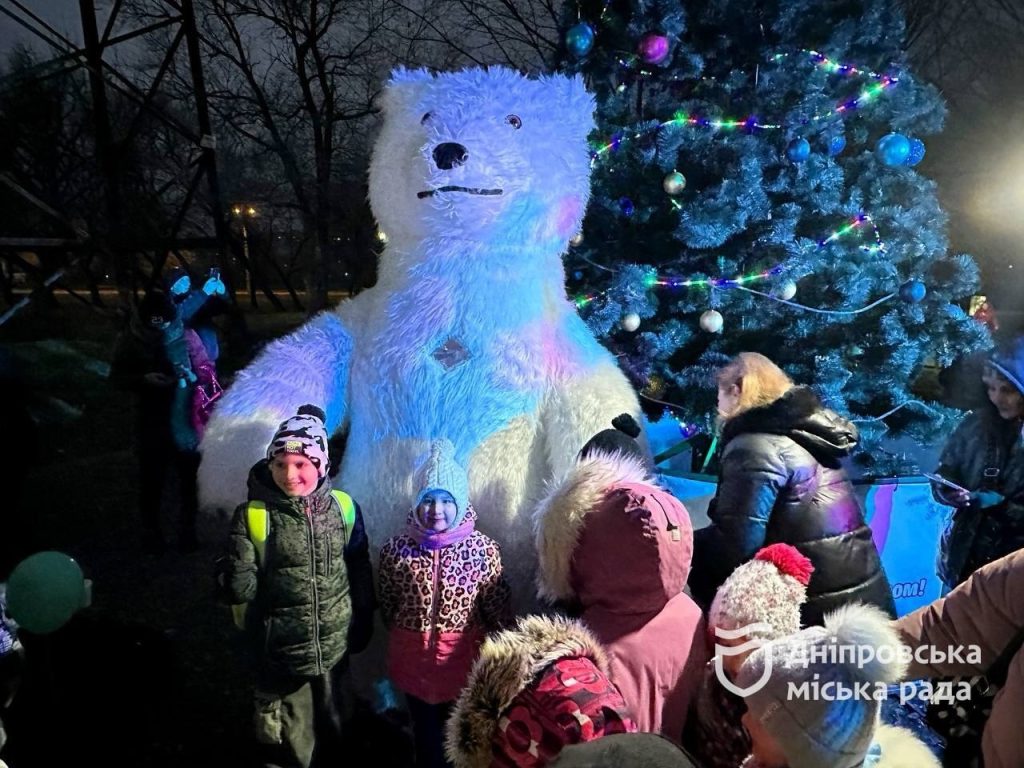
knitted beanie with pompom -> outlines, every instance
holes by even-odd
[[[854,603],[826,615],[823,627],[810,627],[794,635],[776,640],[756,649],[741,666],[736,683],[747,691],[745,702],[749,714],[757,719],[786,755],[788,768],[844,768],[861,765],[872,745],[887,685],[901,680],[907,664],[900,651],[900,639],[888,616],[873,606]]]
[[[732,630],[747,626],[762,625],[748,631],[747,637],[769,640],[796,633],[800,628],[800,610],[806,599],[807,586],[814,568],[809,559],[793,546],[779,543],[758,550],[753,559],[737,567],[719,588],[712,603],[708,618],[709,627]]]

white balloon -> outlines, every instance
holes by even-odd
[[[702,329],[710,333],[718,333],[722,330],[724,323],[723,317],[717,310],[708,310],[703,313],[700,318],[700,325]]]
[[[624,315],[621,321],[621,325],[623,329],[629,332],[634,332],[639,328],[641,321],[639,315],[635,313],[629,313]]]

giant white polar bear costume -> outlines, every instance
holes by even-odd
[[[395,71],[382,97],[384,120],[370,166],[370,197],[375,217],[387,237],[376,286],[316,317],[296,332],[271,344],[238,377],[217,408],[204,437],[200,482],[204,505],[230,509],[245,498],[247,471],[261,456],[278,423],[306,402],[323,404],[330,430],[348,432],[337,485],[359,500],[374,550],[403,526],[413,498],[412,474],[432,438],[449,437],[470,476],[470,490],[482,530],[500,542],[509,579],[520,600],[532,594],[535,559],[530,531],[530,508],[548,480],[567,470],[585,441],[623,411],[640,417],[636,395],[611,356],[592,336],[565,295],[561,257],[581,221],[589,196],[590,158],[586,139],[593,126],[594,102],[579,78],[553,76],[530,79],[506,68],[489,68],[434,75],[424,71]]]

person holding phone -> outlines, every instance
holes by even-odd
[[[202,341],[211,362],[216,363],[220,353],[217,331],[212,321],[213,317],[223,312],[226,287],[220,275],[220,268],[215,266],[210,268],[207,278],[200,289],[194,288],[188,271],[183,267],[174,267],[164,277],[165,290],[172,299],[177,309],[179,317],[186,327],[196,331]]]
[[[987,359],[981,378],[987,393],[987,403],[972,412],[958,427],[944,447],[936,474],[960,487],[932,480],[932,491],[936,501],[955,508],[941,539],[938,561],[939,576],[949,590],[961,583],[980,567],[1024,547],[1024,365],[1024,335],[995,350]]]

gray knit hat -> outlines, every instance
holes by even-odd
[[[861,765],[871,745],[879,720],[881,691],[901,678],[907,663],[901,656],[899,636],[884,613],[875,607],[853,603],[825,616],[825,627],[812,627],[760,647],[744,662],[736,679],[739,686],[748,690],[745,700],[749,713],[758,719],[783,750],[790,768],[852,768]]]
[[[444,490],[451,494],[455,501],[458,511],[455,524],[460,523],[466,514],[469,502],[468,479],[466,472],[455,460],[455,449],[453,443],[445,438],[431,442],[429,453],[416,474],[417,495],[413,506],[418,506],[429,491]]]
[[[329,465],[328,440],[324,422],[325,418],[324,412],[315,405],[304,405],[298,408],[297,415],[282,422],[268,446],[266,456],[269,461],[281,453],[302,454],[316,466],[319,478],[323,478],[327,473]]]

